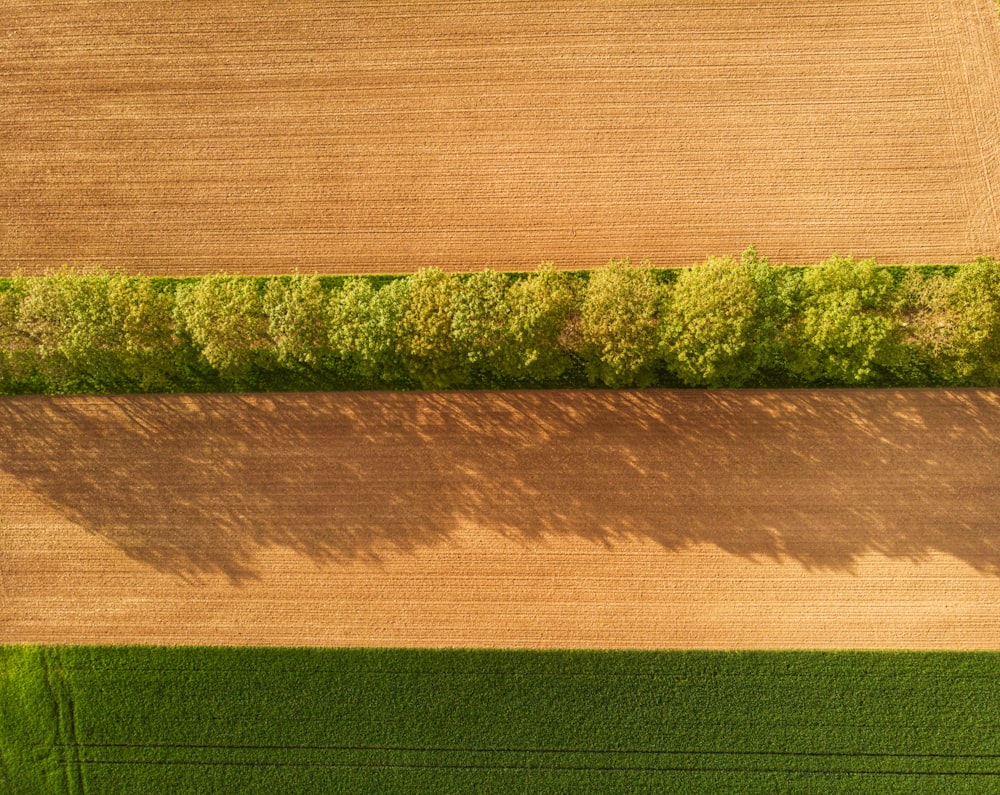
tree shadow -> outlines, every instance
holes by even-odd
[[[646,539],[672,550],[705,543],[747,558],[791,560],[810,568],[851,571],[860,556],[872,553],[918,561],[938,552],[953,556],[986,573],[1000,576],[1000,390],[555,391],[72,397],[23,397],[0,400],[0,467],[69,519],[158,570],[189,579],[220,572],[236,583],[257,577],[256,556],[263,547],[282,546],[326,565],[360,560],[376,566],[384,554],[442,545],[461,527],[473,524],[531,547],[553,536],[573,535],[612,549],[629,540]]]

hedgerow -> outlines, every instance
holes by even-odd
[[[404,277],[235,276],[226,274],[184,279],[147,278],[119,273],[62,271],[40,277],[17,276],[0,282],[0,393],[247,391],[291,389],[418,389],[605,386],[777,387],[792,386],[992,386],[1000,385],[1000,264],[988,257],[963,266],[900,268],[839,256],[809,268],[776,267],[749,248],[741,258],[714,258],[688,269],[660,271],[624,260],[590,272],[559,272],[546,265],[527,275],[491,271],[459,276],[428,268]]]

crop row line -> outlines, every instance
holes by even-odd
[[[598,766],[542,764],[487,764],[455,763],[433,764],[386,762],[312,762],[245,760],[220,760],[208,761],[186,760],[153,760],[149,759],[115,760],[79,759],[79,764],[127,766],[131,765],[192,766],[286,767],[344,769],[348,768],[367,769],[483,770],[535,770],[593,772],[645,772],[791,774],[838,776],[903,776],[944,777],[1000,777],[1000,771],[959,771],[955,770],[921,771],[811,768],[777,767],[754,768],[731,766],[714,766],[602,765]]]
[[[60,749],[79,748],[84,750],[99,748],[157,749],[252,750],[309,750],[366,751],[502,754],[570,754],[623,755],[726,756],[753,757],[758,756],[804,758],[875,758],[926,759],[1000,759],[1000,753],[887,752],[881,752],[750,750],[620,749],[599,749],[524,747],[492,748],[445,746],[348,745],[328,744],[233,744],[191,743],[87,743],[57,744],[53,747]]]

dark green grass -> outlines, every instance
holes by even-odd
[[[852,792],[1000,792],[1000,656],[990,654],[471,652],[456,651],[97,648],[0,647],[0,777],[0,786],[10,793],[315,793],[410,792],[419,793]]]

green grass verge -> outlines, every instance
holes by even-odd
[[[425,793],[844,792],[997,792],[1000,788],[1000,658],[995,654],[877,653],[550,652],[189,648],[0,647],[0,791],[15,793],[194,793],[225,792],[326,793],[400,792]]]

